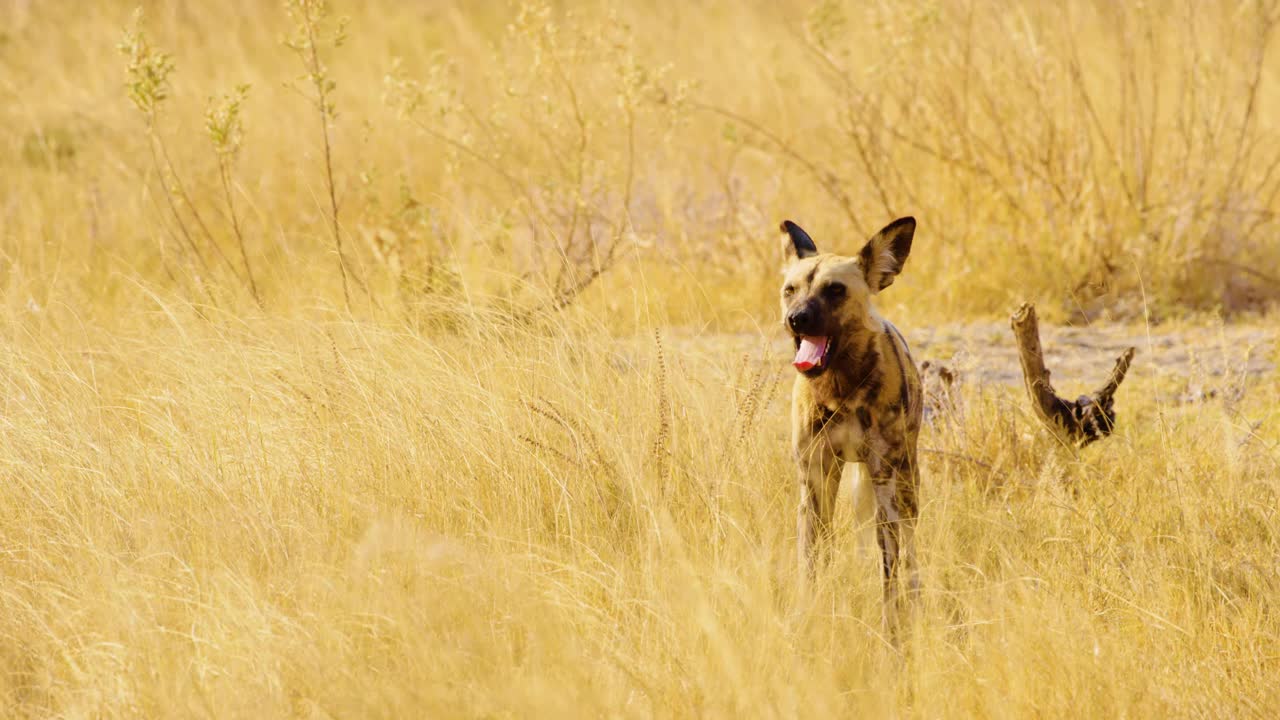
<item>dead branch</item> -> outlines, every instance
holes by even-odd
[[[1017,344],[1026,387],[1034,409],[1041,420],[1060,437],[1081,448],[1113,432],[1116,417],[1113,396],[1125,376],[1135,352],[1132,346],[1120,355],[1105,384],[1091,395],[1082,395],[1073,402],[1057,396],[1050,382],[1050,371],[1045,366],[1034,305],[1025,302],[1011,318],[1011,325]]]

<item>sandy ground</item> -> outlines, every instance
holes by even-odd
[[[1101,383],[1116,357],[1127,347],[1138,348],[1131,372],[1170,378],[1261,376],[1273,371],[1276,346],[1280,334],[1276,330],[1242,326],[1199,327],[1164,330],[1118,326],[1064,327],[1041,324],[1041,337],[1047,365],[1057,378],[1065,378],[1067,382]],[[918,329],[909,336],[921,361],[930,360],[957,365],[957,369],[987,382],[1019,383],[1022,379],[1013,335],[1008,325],[950,325]]]
[[[1195,402],[1227,392],[1239,392],[1251,383],[1273,381],[1280,352],[1280,329],[1256,325],[1183,326],[1170,328],[1096,324],[1085,328],[1041,324],[1041,339],[1053,382],[1060,395],[1071,397],[1093,390],[1104,381],[1116,358],[1127,346],[1138,349],[1128,377],[1153,380],[1164,402]],[[1023,382],[1013,335],[1007,323],[942,324],[934,327],[900,327],[911,346],[917,362],[946,367],[964,382],[1017,385]],[[784,369],[793,351],[788,339],[780,332],[768,338],[753,334],[664,334],[664,340],[680,358],[718,355],[762,357]]]

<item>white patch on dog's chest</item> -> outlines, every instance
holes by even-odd
[[[864,455],[863,450],[867,442],[869,433],[868,429],[863,428],[856,416],[851,410],[846,410],[841,413],[842,421],[831,425],[826,430],[828,440],[838,458],[847,462],[859,462]]]
[[[829,443],[837,457],[843,462],[865,462],[874,457],[886,457],[891,446],[877,427],[865,427],[858,419],[858,414],[855,407],[846,406],[838,413],[842,418],[842,422],[834,423],[826,427],[825,432]]]

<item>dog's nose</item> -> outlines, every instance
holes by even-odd
[[[798,334],[804,334],[811,329],[815,314],[807,305],[790,312],[787,319],[788,324],[792,331]]]

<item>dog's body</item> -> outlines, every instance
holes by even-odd
[[[889,225],[869,241],[857,256],[821,255],[808,235],[791,221],[784,222],[785,279],[782,294],[783,322],[795,337],[797,376],[793,392],[792,413],[793,449],[798,468],[800,499],[798,526],[800,563],[812,570],[819,542],[829,535],[843,464],[864,463],[873,487],[877,513],[877,537],[881,550],[887,602],[897,597],[896,582],[904,572],[914,586],[912,536],[918,509],[917,439],[921,423],[923,401],[920,377],[903,336],[871,308],[870,297],[892,283],[907,258],[916,226],[913,218],[903,218]]]

